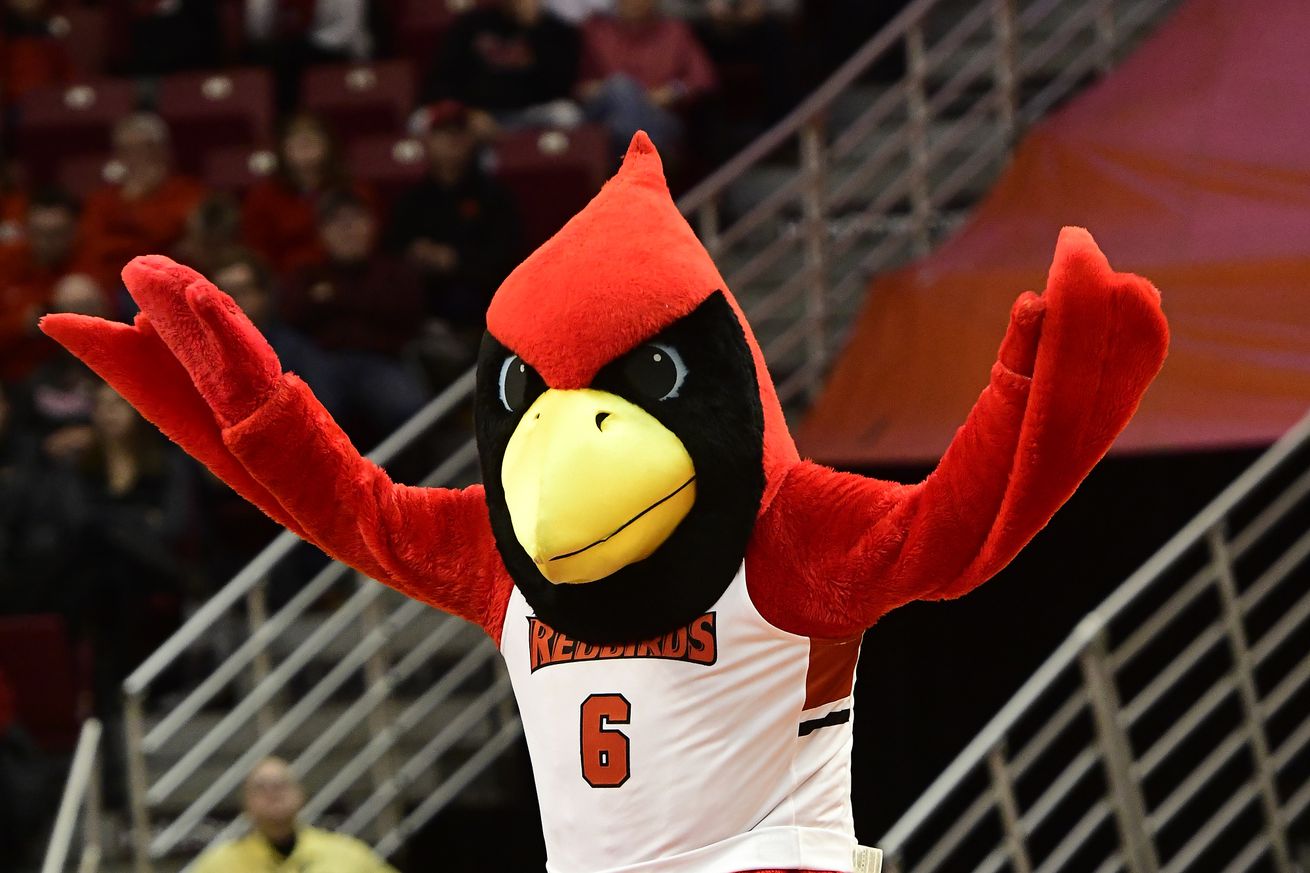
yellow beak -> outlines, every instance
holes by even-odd
[[[527,410],[507,445],[502,466],[502,482],[515,536],[543,575],[553,583],[583,583],[598,580],[653,553],[672,533],[695,502],[695,471],[690,457],[679,438],[639,407],[612,393],[588,390],[547,390]]]

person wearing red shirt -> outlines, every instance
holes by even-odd
[[[166,122],[152,113],[138,113],[120,120],[113,132],[114,158],[122,168],[121,180],[97,190],[86,201],[81,227],[85,269],[106,287],[119,287],[119,270],[132,258],[143,253],[171,252],[183,234],[189,216],[206,195],[206,187],[192,178],[174,173],[172,168],[170,138]]]
[[[688,24],[666,16],[659,11],[657,0],[617,0],[614,15],[595,15],[583,26],[583,51],[579,90],[589,117],[608,126],[619,154],[636,131],[644,129],[661,152],[677,145],[684,127],[677,113],[716,86],[715,69]]]
[[[5,9],[0,15],[3,25],[0,29],[0,105],[11,104],[27,92],[39,87],[66,84],[72,78],[72,67],[67,48],[60,35],[61,24],[66,29],[66,22],[50,12],[46,0],[7,0]]]
[[[262,258],[279,277],[288,277],[307,267],[323,263],[325,254],[318,230],[318,206],[325,193],[347,188],[373,208],[372,194],[366,187],[349,182],[336,139],[319,117],[309,113],[297,113],[286,122],[279,143],[278,173],[250,187],[243,202],[241,220],[244,243]]]

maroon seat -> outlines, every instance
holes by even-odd
[[[393,42],[399,54],[411,59],[421,73],[429,69],[445,35],[457,17],[460,4],[445,0],[399,0],[392,18]]]
[[[136,88],[131,82],[109,79],[99,79],[66,86],[34,89],[19,100],[19,123],[17,133],[17,150],[33,179],[39,183],[52,180],[56,167],[71,157],[104,154],[110,150],[112,128],[118,120],[134,111],[137,105]]]
[[[56,170],[55,181],[62,188],[80,199],[85,199],[88,195],[104,185],[118,181],[122,171],[122,165],[114,161],[107,154],[75,156],[62,162]]]
[[[0,669],[13,693],[17,720],[41,748],[49,752],[68,752],[75,746],[82,719],[88,714],[90,701],[87,683],[89,656],[85,646],[75,646],[70,639],[64,619],[54,614],[0,616]]]
[[[262,69],[237,69],[211,73],[184,73],[171,75],[160,81],[157,104],[158,112],[170,125],[177,165],[185,172],[196,174],[202,171],[205,154],[212,149],[230,146],[261,146],[272,141],[274,122],[273,87],[269,73]]]
[[[352,177],[372,188],[386,207],[392,204],[399,194],[422,178],[426,170],[426,158],[421,143],[413,138],[391,136],[374,136],[348,144],[345,154],[348,169]]]
[[[212,189],[233,191],[240,193],[272,174],[277,169],[277,157],[271,150],[241,146],[231,146],[208,151],[204,157],[201,178]]]
[[[65,43],[74,72],[79,78],[92,78],[100,75],[104,72],[109,53],[109,42],[111,35],[110,21],[106,9],[69,5],[56,18],[54,24],[55,32]]]
[[[495,173],[514,194],[519,209],[527,243],[534,247],[545,241],[590,200],[612,169],[608,133],[599,126],[586,125],[571,131],[539,130],[518,131],[503,135],[494,147]]]
[[[301,82],[302,107],[327,119],[336,133],[345,141],[381,134],[395,135],[404,131],[409,116],[415,107],[415,83],[413,67],[408,60],[395,60],[373,64],[355,64],[314,67],[306,71]]]

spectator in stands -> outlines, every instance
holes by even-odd
[[[430,76],[426,95],[431,99],[454,98],[472,109],[475,128],[485,136],[499,128],[545,126],[572,127],[581,121],[581,113],[570,97],[577,71],[579,48],[577,31],[542,6],[541,0],[498,0],[495,4],[462,14],[445,39]]]
[[[0,500],[9,493],[9,485],[22,468],[33,456],[33,448],[27,434],[17,427],[8,394],[3,382],[0,382]],[[4,537],[4,531],[0,528],[0,538]],[[4,554],[3,547],[0,547],[0,555]]]
[[[27,497],[33,489],[37,456],[34,443],[19,425],[5,385],[0,381],[0,615],[22,611],[27,597],[21,564],[22,542],[22,527],[31,517],[27,505]],[[0,735],[4,729],[3,691],[0,687]]]
[[[244,0],[245,31],[250,44],[252,60],[273,69],[279,106],[283,111],[290,111],[297,102],[300,77],[305,67],[313,63],[359,61],[371,57],[375,50],[371,17],[372,5],[366,0]]]
[[[66,29],[66,23],[53,13],[47,0],[6,0],[0,32],[0,106],[9,105],[29,91],[39,87],[65,84],[72,78],[72,68],[66,46],[61,37],[61,21]]]
[[[325,256],[318,232],[317,217],[318,205],[325,192],[349,188],[359,197],[371,203],[371,194],[364,186],[349,183],[337,141],[320,117],[307,113],[298,113],[285,123],[279,142],[278,173],[254,185],[246,194],[242,209],[242,231],[247,246],[256,251],[279,276],[286,277],[305,267],[321,263]]]
[[[257,870],[321,870],[336,873],[397,873],[365,844],[353,838],[301,824],[297,819],[305,803],[305,792],[286,762],[278,758],[267,758],[256,765],[246,780],[243,791],[244,814],[252,827],[252,833],[242,839],[210,849],[199,858],[194,868],[195,873],[246,873]]]
[[[56,189],[47,189],[37,193],[27,204],[25,217],[18,233],[19,241],[0,250],[0,379],[15,381],[26,377],[36,366],[54,353],[50,343],[36,329],[36,319],[49,305],[56,280],[75,267],[77,228],[77,204],[70,196]]]
[[[36,193],[26,204],[24,236],[27,258],[31,268],[40,271],[42,276],[51,279],[72,268],[76,253],[78,209],[77,201],[61,189],[47,188]]]
[[[707,0],[705,16],[698,21],[696,32],[719,71],[745,72],[755,80],[754,84],[763,99],[763,117],[760,121],[767,124],[778,119],[789,109],[799,95],[800,78],[797,74],[793,48],[785,22],[797,13],[796,0]]]
[[[348,424],[360,425],[373,439],[385,435],[411,417],[426,401],[425,389],[402,356],[407,345],[416,338],[424,317],[421,291],[416,275],[402,262],[377,254],[377,223],[370,205],[348,189],[326,195],[320,208],[319,231],[328,260],[303,271],[290,286],[282,307],[283,318],[327,353],[317,384],[309,383],[326,407]]]
[[[579,91],[589,117],[606,125],[620,155],[635,131],[643,128],[662,151],[672,151],[682,137],[683,123],[677,114],[714,87],[717,79],[711,62],[686,22],[665,16],[658,10],[658,0],[616,0],[616,14],[592,17],[583,27],[583,50]]]
[[[213,69],[221,65],[223,53],[222,29],[218,3],[208,0],[111,0],[115,23],[121,28],[125,53],[112,64],[120,72],[136,76],[159,76],[182,71]]]
[[[91,422],[97,379],[79,360],[61,350],[57,351],[22,384],[23,396],[23,421],[34,437],[40,440],[43,454],[53,460],[67,460],[85,451],[93,441]],[[52,292],[49,308],[50,312],[69,312],[100,317],[109,315],[103,293],[93,278],[84,274],[70,274],[59,281]]]
[[[80,570],[75,560],[76,524],[80,514],[76,492],[53,464],[46,461],[38,450],[36,440],[26,432],[17,409],[0,382],[0,614],[25,614],[47,612],[70,612],[75,595],[67,589],[67,580]]]
[[[120,120],[113,132],[114,157],[124,169],[121,181],[94,192],[86,202],[81,226],[86,268],[106,287],[119,287],[119,272],[130,259],[141,254],[170,252],[182,237],[189,215],[205,197],[205,188],[197,181],[173,172],[169,131],[164,121],[152,113],[138,113]]]
[[[232,248],[210,261],[207,274],[213,283],[232,297],[237,304],[269,341],[286,370],[296,373],[313,386],[325,380],[324,353],[299,331],[285,323],[280,316],[274,280],[265,264],[253,251],[241,248]]]
[[[116,748],[121,738],[121,681],[177,626],[187,568],[180,555],[193,518],[193,478],[187,460],[109,386],[101,382],[95,388],[92,415],[93,438],[89,448],[67,466],[68,478],[64,487],[77,496],[74,534],[64,546],[76,552],[78,568],[66,582],[75,598],[74,628],[91,642],[94,709],[108,731],[107,748]],[[106,805],[122,808],[125,780],[119,755],[105,757]]]
[[[218,192],[203,200],[188,218],[183,236],[174,252],[175,259],[190,266],[208,276],[214,263],[242,245],[239,239],[241,231],[241,209],[236,199],[229,192]]]
[[[453,326],[471,337],[479,337],[485,325],[485,311],[494,291],[522,257],[521,236],[516,209],[510,193],[480,168],[477,159],[478,143],[467,109],[455,101],[442,101],[415,113],[415,130],[424,140],[429,167],[426,178],[401,196],[393,210],[389,244],[422,276],[428,315]]]

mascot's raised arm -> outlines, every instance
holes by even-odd
[[[273,351],[229,297],[187,268],[156,255],[135,259],[123,277],[141,312],[132,326],[72,315],[48,316],[42,328],[97,371],[164,432],[270,516],[336,558],[409,595],[480,625],[501,646],[526,728],[552,873],[731,873],[760,870],[852,871],[856,845],[849,799],[854,675],[861,634],[888,611],[909,601],[960,596],[999,571],[1064,502],[1125,426],[1166,355],[1167,331],[1157,291],[1141,277],[1113,272],[1085,230],[1062,231],[1045,292],[1019,297],[987,386],[933,474],[909,486],[842,473],[799,459],[752,331],[718,271],[670,199],[657,153],[638,133],[620,170],[594,200],[508,277],[491,303],[476,376],[476,431],[484,484],[457,491],[401,486],[359,455],[300,378],[283,372]]]

